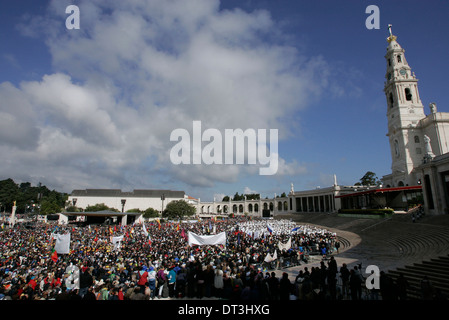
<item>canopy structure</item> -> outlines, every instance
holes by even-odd
[[[344,209],[377,208],[382,208],[386,207],[395,209],[396,210],[404,210],[408,205],[422,201],[422,186],[418,185],[419,186],[407,186],[384,188],[381,187],[363,190],[336,196],[335,198],[341,198],[341,208]]]
[[[141,217],[143,213],[133,212],[119,212],[107,210],[102,211],[90,212],[64,212],[59,214],[59,223],[66,223],[72,218],[81,216],[85,218],[84,222],[88,223],[114,223],[111,221],[118,221],[119,217],[121,219],[120,222],[123,226],[133,222]]]

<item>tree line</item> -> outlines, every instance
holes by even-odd
[[[13,179],[10,178],[0,181],[0,212],[11,212],[15,201],[16,203],[16,213],[30,213],[51,214],[61,212],[61,209],[64,208],[66,200],[68,199],[68,194],[49,189],[40,183],[36,186],[32,186],[30,182],[23,182],[19,184],[15,183]]]

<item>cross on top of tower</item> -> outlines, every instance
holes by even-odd
[[[390,24],[388,24],[388,28],[390,36],[387,39],[387,40],[389,43],[396,40],[398,38],[392,34],[392,25]]]

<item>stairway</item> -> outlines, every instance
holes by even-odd
[[[421,299],[421,280],[426,276],[430,281],[434,288],[439,290],[449,298],[449,255],[446,256],[442,256],[410,265],[393,270],[389,270],[388,274],[395,282],[401,273],[407,280],[410,286],[407,291],[408,297],[410,299]]]

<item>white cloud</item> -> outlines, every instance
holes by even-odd
[[[250,187],[245,187],[243,193],[244,194],[257,194],[258,192],[249,188]]]
[[[54,73],[43,76],[41,81],[24,82],[17,88],[8,83],[0,84],[2,138],[0,149],[2,155],[13,146],[24,149],[9,154],[21,162],[20,170],[36,176],[46,175],[75,181],[72,186],[96,186],[111,187],[116,184],[131,184],[134,180],[143,181],[162,176],[194,186],[212,186],[217,182],[233,183],[246,174],[254,173],[254,166],[222,165],[175,166],[170,163],[169,152],[174,143],[170,142],[170,132],[176,128],[191,129],[193,120],[201,120],[204,126],[221,130],[228,128],[279,129],[280,140],[289,135],[288,127],[294,113],[307,105],[308,100],[327,86],[327,65],[321,57],[303,57],[295,48],[284,43],[275,36],[281,33],[276,23],[266,11],[245,12],[241,10],[219,11],[219,2],[208,0],[186,1],[79,1],[81,16],[81,30],[68,30],[58,24],[67,2],[52,0],[47,17],[28,17],[20,27],[23,34],[36,35],[26,26],[27,19],[35,30],[42,30],[52,58]],[[292,175],[304,173],[305,168],[295,162],[288,163],[280,157],[278,175]],[[7,166],[4,172],[16,169]],[[323,77],[312,76],[318,71]]]

